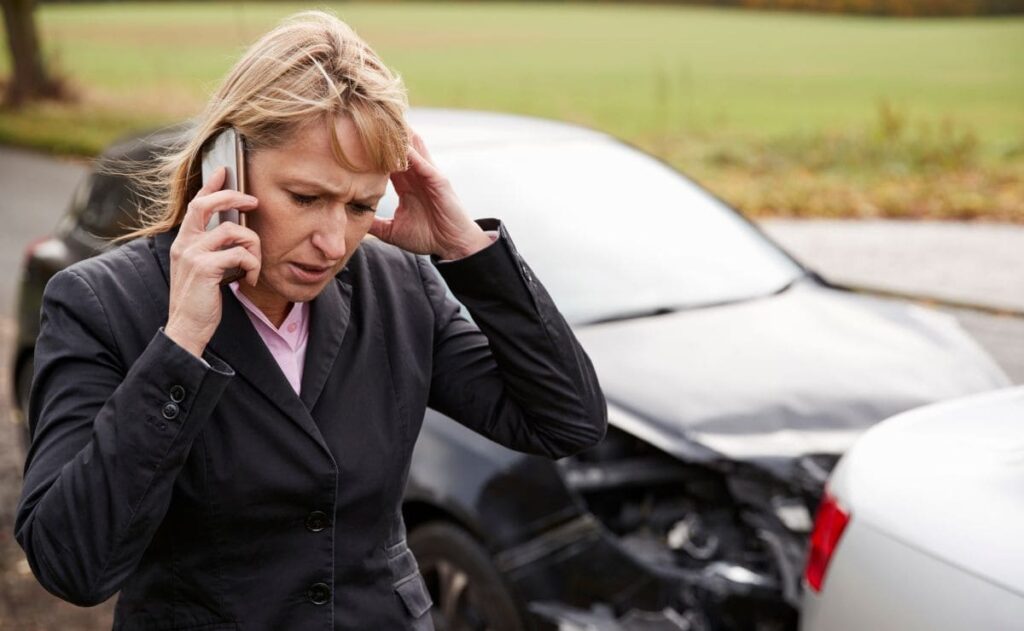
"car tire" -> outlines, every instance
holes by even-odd
[[[434,604],[431,613],[435,631],[525,631],[520,612],[510,591],[482,545],[461,527],[445,522],[429,522],[414,529],[409,536],[409,545],[416,558]]]

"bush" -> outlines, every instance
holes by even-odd
[[[760,9],[805,11],[905,17],[918,16],[958,16],[1015,14],[1024,13],[1024,0],[638,0],[638,3],[681,4],[691,4]],[[67,4],[103,2],[116,2],[125,0],[40,0],[44,4]],[[167,0],[130,0],[134,2],[163,2]],[[633,0],[618,0],[628,5]],[[264,0],[270,4],[276,0]]]
[[[740,0],[739,5],[749,8],[799,10],[859,14],[899,16],[942,16],[1024,13],[1024,0]]]

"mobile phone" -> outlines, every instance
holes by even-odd
[[[204,186],[218,167],[226,167],[225,181],[222,190],[229,189],[246,193],[245,151],[243,138],[234,128],[228,127],[219,132],[205,143],[202,153],[202,178]],[[231,221],[246,227],[246,216],[235,208],[212,214],[205,230],[213,229],[222,222]],[[220,284],[227,284],[244,277],[245,273],[240,267],[227,272]]]
[[[232,128],[228,127],[219,132],[205,143],[202,154],[202,178],[204,186],[219,166],[226,167],[227,172],[222,190],[227,189],[235,190],[245,193],[246,188],[244,145],[242,137]],[[231,209],[227,211],[216,213],[211,217],[206,229],[212,229],[224,221],[231,221],[245,226],[245,216],[236,209]]]

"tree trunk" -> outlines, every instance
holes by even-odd
[[[34,0],[0,0],[2,6],[13,70],[6,96],[7,103],[16,106],[30,100],[59,96],[60,91],[58,83],[48,76],[43,61],[34,18]]]

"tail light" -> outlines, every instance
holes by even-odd
[[[26,264],[34,256],[37,249],[44,242],[51,238],[49,235],[42,235],[32,240],[25,248],[23,255],[23,263]]]
[[[850,519],[850,515],[844,511],[835,498],[826,490],[816,516],[814,527],[811,537],[809,554],[805,572],[805,578],[810,587],[816,592],[820,592],[828,565],[843,532]]]

